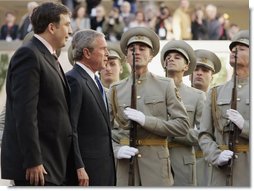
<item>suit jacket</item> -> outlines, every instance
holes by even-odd
[[[25,170],[36,165],[43,164],[47,173],[45,176],[46,181],[56,184],[62,184],[65,179],[67,164],[67,159],[69,151],[71,147],[72,139],[72,130],[69,115],[69,89],[64,77],[62,77],[57,68],[56,61],[45,46],[37,39],[34,36],[31,41],[19,48],[15,53],[11,59],[7,75],[6,88],[7,97],[6,108],[6,119],[2,142],[1,167],[2,165],[2,178],[6,179],[21,180],[25,180]]]
[[[115,185],[115,169],[113,152],[111,138],[111,131],[109,115],[100,92],[95,83],[84,69],[83,69],[78,65],[74,65],[73,69],[66,74],[71,90],[71,120],[74,128],[75,146],[75,152],[77,156],[75,163],[76,163],[76,168],[85,167],[89,177],[89,185],[94,186],[111,186]]]

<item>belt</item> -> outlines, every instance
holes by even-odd
[[[137,139],[136,141],[136,145],[139,146],[162,146],[167,147],[168,143],[169,142],[165,139]],[[129,139],[121,139],[120,142],[121,145],[129,145]]]
[[[203,152],[201,150],[197,150],[196,152],[195,150],[195,154],[196,158],[202,158],[203,156]]]
[[[247,152],[249,151],[249,145],[236,145],[235,147],[235,151],[236,153]],[[203,152],[200,150],[196,151],[195,154],[196,158],[202,158],[203,156]],[[219,148],[222,150],[228,150],[228,145],[219,145]]]
[[[249,152],[249,145],[235,145],[235,147],[234,148],[236,153],[247,152]],[[228,145],[219,145],[219,148],[222,150],[228,150],[228,148],[229,150]]]
[[[172,148],[180,147],[184,147],[184,145],[179,143],[173,142],[168,142],[168,147],[169,149]]]

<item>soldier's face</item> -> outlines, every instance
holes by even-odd
[[[240,66],[245,67],[249,67],[249,47],[248,47],[244,45],[239,44],[237,45],[231,50],[230,57],[230,62],[231,66],[233,66],[235,62],[235,58],[236,48],[237,50],[237,66],[242,67]]]
[[[206,68],[201,66],[197,66],[194,71],[193,74],[193,87],[197,89],[204,90],[204,89],[207,90],[212,80],[212,70],[210,70]]]
[[[109,59],[106,65],[106,68],[102,69],[100,73],[102,82],[107,82],[105,83],[110,84],[114,82],[119,81],[121,70],[122,72],[122,66],[119,59],[117,58],[111,59],[113,58]]]
[[[135,63],[137,67],[147,66],[150,61],[151,61],[153,57],[152,53],[151,48],[146,45],[142,43],[134,43],[130,45],[129,44],[127,51],[127,61],[132,67],[133,63],[133,51],[135,48]]]
[[[173,72],[179,72],[183,73],[188,70],[188,66],[189,67],[186,60],[183,55],[178,52],[169,52],[166,57],[164,62],[164,66],[166,66],[168,72],[172,73]]]

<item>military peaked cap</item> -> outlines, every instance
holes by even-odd
[[[184,76],[190,75],[193,71],[195,69],[196,63],[196,59],[195,54],[193,49],[189,44],[182,40],[172,40],[165,44],[161,52],[161,62],[163,69],[164,67],[164,62],[166,57],[168,53],[173,52],[178,52],[184,56],[184,57],[187,61],[189,65],[189,66],[188,70],[184,72]]]

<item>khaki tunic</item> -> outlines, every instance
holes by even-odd
[[[145,123],[143,127],[138,125],[137,130],[137,135],[138,139],[150,139],[167,140],[167,136],[185,136],[189,128],[188,116],[183,104],[178,97],[180,95],[176,92],[176,88],[173,80],[157,76],[149,72],[137,79],[137,109],[145,114]],[[137,163],[135,166],[135,175],[136,181],[135,185],[148,186],[169,186],[173,185],[173,179],[171,171],[171,167],[168,148],[167,145],[150,146],[138,146],[139,153],[141,154],[141,157],[137,158]],[[123,109],[128,106],[130,106],[131,100],[131,95],[132,75],[130,77],[115,84],[110,88],[108,96],[109,96],[109,108],[112,121],[114,120],[112,109],[112,103],[116,104],[118,117],[126,121],[123,114]],[[128,186],[128,177],[129,159],[121,159],[116,162],[117,178],[117,186]],[[129,131],[123,125],[119,124],[119,129],[115,129],[112,131],[114,142],[114,151],[116,155],[120,146],[119,143],[122,138],[129,138]],[[112,89],[115,88],[117,93],[116,98],[112,101]]]
[[[197,155],[196,156],[196,168],[197,186],[203,187],[208,185],[208,180],[212,179],[211,178],[212,170],[212,165],[206,161],[203,155],[203,153],[199,145],[197,146],[195,146],[195,152],[199,154]],[[200,128],[198,128],[197,132],[196,130],[197,136],[196,136],[197,138],[200,131]]]
[[[195,125],[199,128],[203,108],[205,99],[205,93],[201,91],[181,83],[178,88],[183,102],[188,113],[190,125],[190,129],[187,136],[179,138],[173,138],[169,145],[169,149],[172,168],[174,172],[174,186],[196,186],[196,162],[194,146],[198,144],[198,140],[197,133],[194,129]],[[172,149],[170,145],[171,145],[172,143]]]
[[[208,186],[225,186],[226,182],[225,167],[218,167],[215,162],[222,150],[219,149],[219,145],[228,145],[228,127],[229,121],[226,114],[226,110],[230,109],[231,95],[233,84],[233,79],[223,85],[217,87],[217,106],[220,113],[219,121],[224,129],[221,129],[213,126],[211,107],[211,90],[209,93],[207,99],[207,103],[205,104],[201,121],[201,131],[199,137],[199,142],[200,146],[204,153],[206,160],[212,164],[213,166],[212,174]],[[242,116],[245,120],[243,129],[239,136],[239,145],[249,145],[249,129],[250,111],[249,88],[249,79],[237,82],[237,109]],[[233,173],[233,186],[250,186],[250,157],[249,152],[242,152],[236,153],[238,156],[238,158],[234,160]]]

